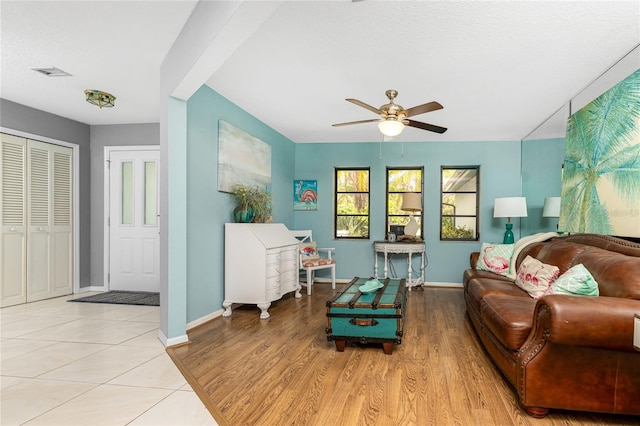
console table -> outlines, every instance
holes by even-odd
[[[374,268],[374,276],[378,279],[378,253],[384,254],[384,278],[387,278],[388,272],[388,254],[407,254],[408,276],[406,282],[407,288],[408,286],[410,291],[412,287],[424,284],[425,254],[425,246],[424,242],[408,242],[402,241],[398,242],[382,241],[374,241],[374,255],[375,259]],[[416,278],[412,278],[412,258],[413,254],[419,254],[421,258],[420,276]]]

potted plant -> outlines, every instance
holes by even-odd
[[[236,184],[233,188],[233,194],[238,201],[238,205],[234,210],[234,217],[236,222],[250,223],[251,222],[263,223],[270,217],[272,212],[271,195],[266,189],[260,189],[258,186],[252,187],[241,184]]]

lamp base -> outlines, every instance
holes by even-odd
[[[413,215],[410,215],[409,223],[405,226],[404,230],[404,234],[410,236],[415,237],[417,233],[419,228],[417,223]]]
[[[509,223],[506,224],[506,229],[503,240],[503,244],[513,244],[514,242],[514,235],[512,231],[513,224]]]

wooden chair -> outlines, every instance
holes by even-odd
[[[300,240],[298,253],[299,253],[299,269],[304,272],[306,276],[307,295],[311,296],[311,289],[314,279],[314,271],[322,269],[331,269],[331,275],[332,289],[335,289],[335,269],[336,261],[332,257],[333,248],[318,248],[316,242],[313,242],[312,230],[292,230],[291,232],[294,237]],[[321,257],[319,252],[327,252],[327,257]],[[298,277],[298,284],[300,284],[300,277]]]

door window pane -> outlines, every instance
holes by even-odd
[[[121,202],[122,200],[121,224],[125,225],[129,225],[133,224],[134,190],[133,173],[133,162],[122,162],[122,185]]]
[[[144,204],[144,225],[156,225],[157,213],[157,183],[156,162],[144,162],[145,174],[145,181]]]

